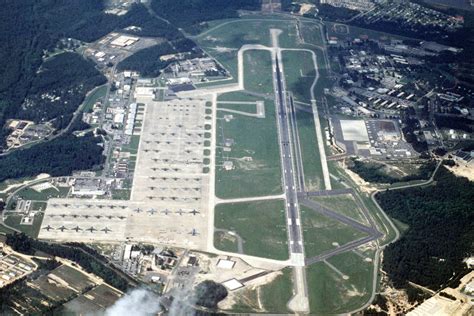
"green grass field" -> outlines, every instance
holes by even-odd
[[[276,313],[280,313],[289,312],[286,305],[290,300],[293,295],[292,288],[293,288],[292,273],[292,268],[286,268],[281,271],[283,273],[280,275],[271,282],[261,287],[261,297],[262,303],[266,311]]]
[[[281,314],[290,312],[286,305],[293,295],[292,268],[286,268],[280,271],[282,273],[270,282],[257,288],[247,288],[239,292],[237,297],[237,301],[229,312],[238,313],[270,313]]]
[[[8,216],[5,221],[5,224],[12,227],[17,229],[34,238],[36,238],[38,235],[41,228],[41,224],[43,219],[44,214],[42,213],[38,213],[34,216],[34,220],[32,225],[20,225],[21,220],[22,216],[18,215],[8,215]]]
[[[281,181],[281,169],[279,155],[278,139],[276,127],[275,110],[273,102],[265,101],[266,118],[260,118],[248,117],[240,115],[234,115],[234,119],[227,123],[223,118],[226,112],[218,112],[217,129],[216,172],[216,195],[220,198],[232,198],[258,196],[278,194],[282,192]],[[254,101],[259,100],[242,93],[223,94],[218,100],[245,101]],[[223,151],[224,139],[233,139],[234,143],[230,152]],[[231,170],[224,170],[222,166],[225,161],[233,161],[235,169]],[[226,108],[232,108],[231,104],[225,104]],[[243,157],[252,157],[250,161]]]
[[[234,252],[238,253],[238,245],[237,238],[225,232],[224,232],[219,231],[214,233],[214,244],[217,249],[226,249],[226,251]]]
[[[390,224],[381,213],[368,194],[360,191],[356,191],[356,192],[372,216],[377,226],[378,230],[385,235],[379,239],[381,246],[386,244],[394,240],[396,236],[396,233],[393,229]],[[354,188],[358,187],[347,175],[335,162],[329,162],[330,173],[333,174],[349,185]]]
[[[14,233],[14,231],[2,225],[0,225],[0,234],[7,234]]]
[[[57,191],[55,188],[49,188],[45,190],[39,192],[35,190],[28,187],[24,189],[23,189],[16,194],[16,198],[21,198],[25,200],[29,200],[46,201],[51,198],[59,198],[66,197],[70,189],[69,188],[59,187]]]
[[[350,312],[363,306],[368,300],[372,291],[373,271],[373,262],[367,262],[361,257],[352,252],[347,252],[328,259],[328,262],[349,279],[344,279],[341,275],[325,263],[321,262],[314,264],[306,268],[306,273],[308,285],[311,314],[316,315],[341,314]],[[369,258],[373,253],[368,253]]]
[[[244,62],[244,77],[245,79],[244,86],[246,90],[253,92],[265,94],[269,96],[273,96],[274,90],[273,90],[272,67],[271,54],[267,51],[255,50],[245,52],[243,56]]]
[[[301,207],[301,223],[303,231],[305,254],[308,258],[336,248],[345,244],[353,240],[356,240],[368,236],[368,235],[345,224],[331,218],[322,215],[306,207]]]
[[[84,102],[83,111],[86,112],[91,112],[95,103],[101,98],[105,97],[105,96],[107,92],[107,85],[104,85],[99,87],[94,91],[87,96]]]
[[[129,152],[134,155],[136,155],[137,154],[140,140],[140,136],[136,135],[134,135],[130,137],[130,143],[127,145],[125,145],[120,149],[125,152]]]
[[[85,274],[73,268],[66,265],[62,265],[52,271],[55,275],[67,282],[69,286],[79,292],[84,291],[88,287],[95,283]]]
[[[349,33],[345,34],[336,32],[334,28],[334,24],[340,24],[342,23],[324,22],[326,26],[329,37],[336,37],[343,40],[347,37],[351,38],[367,36],[369,39],[378,40],[382,40],[387,41],[394,40],[407,39],[407,37],[381,32],[375,30],[362,28],[354,26],[348,26]]]
[[[112,191],[112,199],[119,200],[130,200],[131,192],[131,190],[127,189],[116,189]]]
[[[320,157],[315,130],[315,125],[313,114],[301,111],[296,111],[296,117],[298,130],[302,156],[306,190],[310,191],[313,190],[324,189],[323,175]]]
[[[284,205],[284,200],[271,200],[264,201],[224,204],[220,204],[215,207],[215,227],[235,232],[243,239],[243,250],[244,254],[282,260],[288,259],[288,249]],[[228,249],[224,248],[220,249],[226,251],[235,251],[234,247],[233,245]],[[223,247],[227,245],[221,243],[214,245]]]
[[[312,200],[317,202],[322,205],[334,211],[349,217],[363,224],[368,224],[367,220],[364,216],[361,209],[359,207],[351,194],[343,194],[345,195],[329,196],[323,196],[311,197]]]
[[[283,51],[282,55],[286,82],[288,90],[292,92],[295,100],[306,103],[310,103],[311,99],[310,90],[316,75],[311,53],[304,51]]]
[[[267,46],[271,46],[270,28],[276,28],[281,29],[285,32],[279,37],[280,46],[285,47],[293,47],[297,44],[296,24],[294,20],[281,18],[277,20],[263,16],[254,16],[256,17],[245,18],[237,20],[230,20],[214,21],[208,30],[199,35],[196,40],[203,49],[219,61],[233,76],[233,80],[224,81],[219,83],[237,82],[237,52],[244,44],[261,44]],[[199,84],[200,87],[219,84],[218,82],[214,83],[210,83]]]
[[[320,25],[316,23],[308,21],[302,21],[301,26],[301,35],[304,39],[306,44],[307,43],[313,45],[323,45],[324,41],[321,36]]]

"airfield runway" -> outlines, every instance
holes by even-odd
[[[290,129],[289,125],[287,100],[284,89],[284,85],[282,71],[279,64],[278,56],[275,53],[272,58],[275,66],[273,74],[274,85],[276,97],[278,125],[281,155],[283,170],[283,180],[285,189],[286,201],[286,208],[288,216],[287,224],[290,236],[290,248],[292,253],[303,254],[303,245],[301,227],[298,208],[297,192],[295,178],[290,137]]]

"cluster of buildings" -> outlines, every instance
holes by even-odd
[[[420,27],[441,30],[447,32],[451,32],[461,28],[464,24],[464,20],[462,16],[451,16],[410,1],[401,1],[385,2],[385,1],[380,5],[376,5],[373,10],[364,15],[361,19],[368,24],[373,24],[381,22],[390,22],[399,24],[403,28],[415,30]]]
[[[53,128],[46,124],[36,124],[31,121],[15,119],[8,122],[7,128],[12,131],[11,132],[6,139],[7,149],[17,148],[29,143],[43,139],[52,133]]]
[[[143,1],[139,0],[110,0],[106,2],[107,7],[105,11],[103,11],[107,14],[115,15],[120,16],[127,14],[131,6],[135,3],[140,3]]]
[[[433,42],[425,41],[413,43],[395,39],[369,39],[368,36],[357,38],[346,37],[342,42],[335,35],[331,40],[330,53],[334,61],[338,61],[342,69],[338,77],[338,84],[325,92],[334,98],[336,112],[346,115],[359,117],[396,120],[404,129],[404,137],[406,131],[415,135],[409,141],[417,146],[422,143],[432,147],[447,145],[445,141],[457,141],[473,137],[461,127],[469,123],[472,112],[468,103],[473,91],[467,91],[460,85],[448,90],[443,89],[444,80],[442,76],[433,75],[429,69],[429,62],[426,58],[437,56],[443,52],[459,53],[458,49]],[[393,152],[392,157],[412,157],[412,152],[404,145],[404,138],[397,145],[399,152]],[[461,126],[459,131],[454,127],[445,127],[455,123]],[[385,151],[390,152],[389,147],[377,152],[385,156]],[[436,124],[441,116],[445,125]],[[442,133],[438,128],[444,128],[447,134]]]
[[[36,265],[23,257],[15,254],[13,250],[9,247],[4,244],[3,236],[1,241],[0,239],[0,288],[12,283],[17,280],[24,277],[29,274],[36,270]]]
[[[93,60],[99,68],[105,68],[113,66],[132,54],[142,49],[158,44],[159,40],[155,38],[147,38],[135,36],[124,33],[112,32],[93,43],[87,45],[87,47],[84,52],[86,56]],[[133,32],[135,27],[131,26],[124,31]]]
[[[411,85],[407,85],[406,77],[404,73],[397,64],[406,64],[407,62],[404,57],[388,53],[374,52],[369,49],[353,47],[338,48],[338,59],[344,63],[344,69],[347,71],[340,76],[339,87],[333,89],[332,94],[341,100],[341,110],[344,114],[355,115],[391,117],[397,117],[402,109],[415,105],[419,97],[423,95],[421,91],[418,90]]]
[[[376,1],[372,0],[321,0],[320,3],[323,4],[327,4],[331,5],[335,7],[341,7],[353,10],[362,11],[368,11],[373,9],[375,5]]]
[[[229,76],[228,72],[217,63],[214,59],[206,57],[201,58],[187,59],[177,61],[166,68],[165,72],[165,76],[170,80],[177,78],[186,78],[189,82],[196,83],[209,81],[215,79],[221,78],[225,78]]]
[[[472,271],[462,278],[458,287],[456,288],[450,288],[448,287],[437,293],[407,313],[407,316],[439,315],[450,315],[457,316],[472,315],[474,308],[474,271]]]

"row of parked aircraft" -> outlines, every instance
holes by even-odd
[[[175,213],[180,215],[187,214],[191,214],[196,215],[200,213],[200,212],[195,209],[194,209],[190,211],[183,211],[182,209],[178,209],[180,210],[174,212]],[[159,212],[156,210],[157,209],[151,208],[145,212],[149,213],[151,216]],[[166,215],[173,213],[173,212],[169,210],[170,209],[166,209],[160,212]],[[144,211],[140,208],[137,208],[133,210],[134,212],[139,213],[143,212]]]
[[[117,218],[121,220],[126,219],[126,216],[121,216],[123,215],[118,216],[106,215],[90,215],[84,214],[86,215],[70,214],[50,214],[47,216],[52,217],[60,217],[64,218],[67,217],[78,218],[80,217],[88,219],[93,217],[98,219],[102,218],[112,220],[110,219]]]
[[[63,226],[56,228],[56,230],[61,230],[59,231],[63,232],[66,230],[75,230],[76,232],[83,231],[84,229],[83,229],[78,226],[75,227],[70,229],[66,228],[63,224]],[[86,231],[90,231],[92,234],[94,231],[98,231],[98,229],[97,229],[92,226],[89,228],[85,229],[85,230]],[[55,229],[55,228],[49,225],[45,227],[42,228],[48,231],[53,230]],[[104,227],[106,228],[99,230],[105,232],[107,235],[107,233],[113,231],[107,227]]]
[[[125,205],[113,205],[93,204],[81,204],[57,203],[52,203],[51,206],[54,207],[65,207],[67,208],[71,206],[76,206],[74,207],[78,208],[82,206],[86,206],[84,207],[89,208],[95,207],[101,209],[105,207],[112,209],[116,208],[125,209],[128,207]]]
[[[77,226],[69,229],[67,228],[63,225],[63,226],[56,228],[56,230],[61,230],[59,231],[63,232],[66,230],[73,230],[77,232],[81,231],[85,230]],[[193,236],[195,236],[199,235],[199,234],[196,229],[193,228],[189,234]],[[84,231],[89,231],[92,233],[99,230],[91,226],[90,228],[84,229],[86,230]],[[55,228],[49,225],[45,227],[42,228],[48,231],[53,230],[55,229]],[[112,230],[107,227],[104,227],[106,228],[100,230],[107,234],[108,232],[112,232]]]

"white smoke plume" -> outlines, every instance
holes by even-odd
[[[173,297],[173,301],[170,307],[168,312],[168,316],[192,316],[195,314],[192,307],[196,302],[196,298],[193,291],[189,289],[184,288],[177,290],[173,291],[172,295]]]
[[[104,316],[144,316],[155,315],[161,311],[161,297],[146,289],[140,288],[141,289],[136,289],[128,293],[118,300],[104,312]],[[193,316],[195,313],[192,307],[196,302],[197,300],[193,291],[186,284],[184,288],[176,289],[172,291],[173,300],[166,315],[171,316]]]
[[[160,297],[156,295],[152,292],[145,289],[135,289],[124,296],[115,302],[115,304],[108,308],[105,312],[105,316],[144,316],[155,315],[161,310],[160,303]]]

